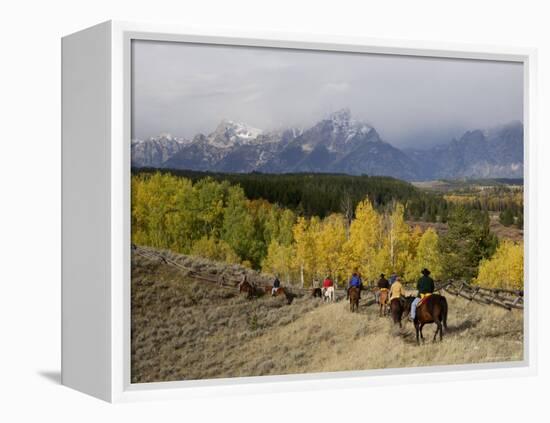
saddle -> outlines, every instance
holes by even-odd
[[[433,294],[431,293],[427,293],[425,294],[421,294],[421,298],[417,305],[417,309],[419,307],[426,302],[428,298]]]

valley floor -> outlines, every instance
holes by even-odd
[[[388,317],[378,318],[378,308],[363,298],[359,313],[351,314],[345,301],[325,305],[318,299],[298,296],[290,306],[283,299],[267,297],[248,300],[234,289],[190,278],[177,269],[155,260],[134,255],[132,264],[132,382],[146,382],[302,373],[513,361],[523,360],[523,313],[518,310],[508,311],[496,307],[469,303],[465,300],[447,295],[449,305],[448,330],[442,343],[430,342],[436,327],[428,324],[424,330],[426,344],[416,346],[412,323],[405,323],[403,329],[393,326]]]

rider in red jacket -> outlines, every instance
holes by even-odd
[[[333,287],[333,282],[328,276],[324,279],[323,284],[323,288]]]

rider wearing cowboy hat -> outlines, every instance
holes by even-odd
[[[424,275],[418,280],[417,284],[418,296],[414,300],[411,306],[410,315],[410,320],[414,321],[416,313],[417,306],[421,299],[432,294],[435,289],[435,285],[433,279],[429,276],[431,272],[426,268],[425,268],[420,272]]]

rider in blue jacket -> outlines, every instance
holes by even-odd
[[[358,273],[354,272],[348,284],[347,292],[347,296],[349,299],[349,290],[351,287],[355,287],[359,289],[359,296],[360,298],[360,293],[362,286],[362,282],[361,277]]]

